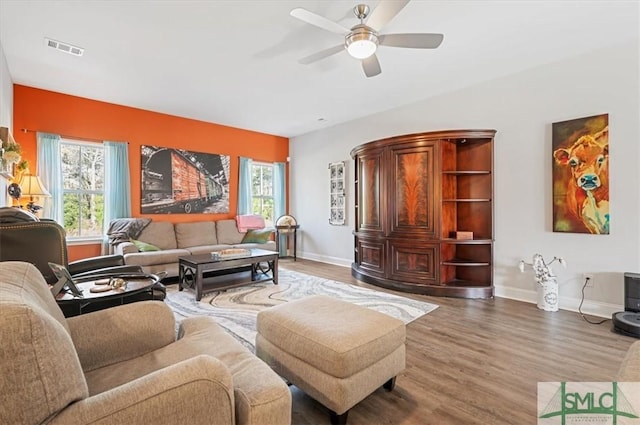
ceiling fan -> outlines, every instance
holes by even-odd
[[[295,8],[289,13],[294,17],[322,29],[339,34],[344,35],[344,43],[318,52],[299,60],[303,64],[310,64],[345,50],[353,57],[361,61],[364,72],[368,78],[381,74],[380,64],[375,53],[379,46],[426,49],[436,48],[443,42],[443,34],[423,33],[380,34],[379,30],[390,21],[408,4],[410,0],[381,0],[375,9],[369,15],[370,9],[366,4],[360,4],[354,7],[353,12],[361,22],[349,29],[336,22],[302,8]]]

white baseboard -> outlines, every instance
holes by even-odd
[[[301,252],[303,253],[298,253],[297,257],[314,261],[316,261],[330,264],[345,267],[351,267],[353,260],[348,260],[343,258],[333,257]]]
[[[607,318],[611,318],[613,313],[625,310],[623,304],[614,304],[585,300],[581,308],[582,313],[593,316]],[[537,295],[536,291],[513,288],[496,285],[494,293],[496,297],[511,299],[536,304],[537,302]],[[344,267],[351,267],[352,261],[347,259],[303,252],[297,256],[300,258],[331,264]],[[560,296],[559,303],[559,308],[564,310],[578,312],[578,308],[580,304],[580,299],[563,296]]]
[[[622,304],[612,304],[588,300],[584,300],[583,304],[581,308],[582,313],[589,315],[606,318],[611,318],[613,313],[625,310]],[[512,288],[496,285],[495,288],[495,296],[498,297],[511,299],[536,304],[537,302],[537,295],[536,291],[516,288]],[[580,304],[581,299],[563,296],[559,296],[559,309],[577,312]]]

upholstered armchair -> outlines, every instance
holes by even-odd
[[[0,262],[0,371],[0,423],[5,424],[177,424],[289,424],[291,416],[291,395],[287,386],[272,370],[208,317],[186,318],[181,324],[176,338],[174,315],[165,303],[156,301],[137,302],[66,319],[62,315],[42,276],[33,265],[22,262]]]

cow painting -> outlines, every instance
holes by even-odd
[[[558,147],[553,153],[557,174],[554,179],[554,191],[556,195],[556,202],[554,206],[554,231],[569,231],[596,234],[609,234],[610,221],[609,206],[609,149],[608,126],[599,131],[581,135],[571,143],[565,146]],[[561,207],[564,211],[555,211]]]

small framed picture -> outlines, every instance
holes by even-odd
[[[346,163],[342,161],[329,164],[330,176],[330,214],[329,223],[333,225],[346,225],[346,204],[345,200],[346,196]]]
[[[54,297],[62,290],[66,287],[68,291],[76,297],[83,297],[82,291],[77,287],[71,276],[68,271],[64,266],[54,263],[49,262],[48,264],[51,269],[58,280],[58,281],[52,288],[52,292]]]

